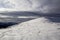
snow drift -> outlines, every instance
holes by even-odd
[[[49,22],[48,19],[47,19],[43,17],[42,18],[38,18],[33,20],[21,23],[17,25],[11,26],[11,28],[3,29],[0,30],[0,40],[60,40],[60,23],[57,23]]]

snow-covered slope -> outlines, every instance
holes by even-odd
[[[38,18],[33,20],[21,23],[17,25],[11,26],[11,28],[4,29],[0,29],[0,40],[60,40],[60,23],[57,23],[49,22],[49,20],[43,17],[42,18]]]

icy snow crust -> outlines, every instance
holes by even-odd
[[[48,19],[47,19],[43,17],[42,18],[38,18],[33,20],[21,23],[17,25],[11,26],[11,28],[4,29],[0,29],[0,40],[60,40],[60,23],[57,23],[49,22]]]

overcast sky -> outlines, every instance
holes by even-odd
[[[44,13],[51,12],[59,12],[60,8],[60,0],[0,0],[0,11],[5,10],[9,10],[7,9],[11,10],[9,9],[20,11],[39,11]]]

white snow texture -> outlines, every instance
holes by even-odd
[[[0,30],[0,40],[60,40],[60,23],[54,23],[50,22],[46,19],[43,17],[42,18],[38,18],[33,20],[22,23],[21,23],[17,25],[11,26],[11,28],[3,29]]]

